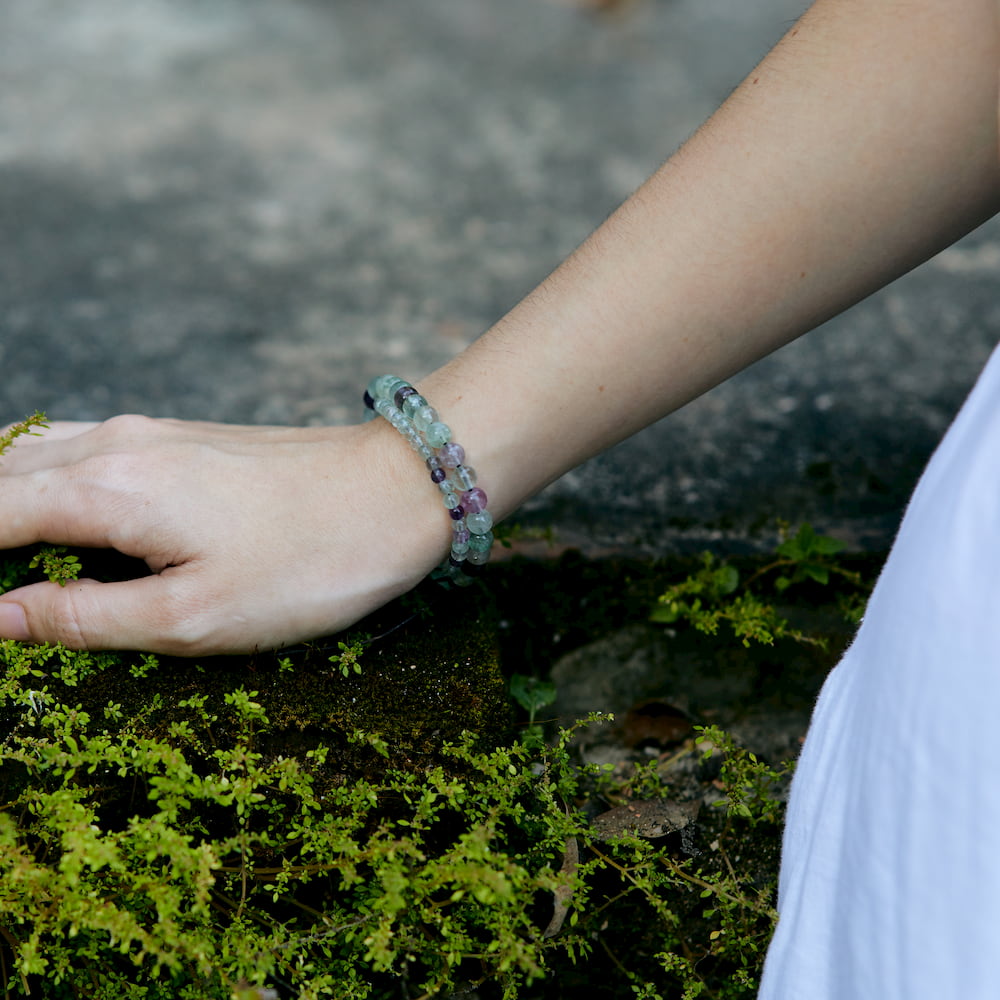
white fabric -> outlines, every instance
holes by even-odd
[[[767,959],[759,1000],[998,1000],[1000,996],[1000,383],[999,348],[928,466],[917,487],[856,639],[823,687],[793,784],[786,827],[779,896],[780,922]]]

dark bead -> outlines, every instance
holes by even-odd
[[[368,409],[373,410],[374,408],[374,400],[366,388],[363,397],[364,404]]]
[[[447,471],[439,467],[431,470],[430,477],[435,484],[439,484],[447,478]]]
[[[453,520],[460,521],[466,515],[460,504],[459,506],[449,510],[449,514]]]
[[[466,566],[464,560],[457,560],[453,557],[449,557],[449,564],[455,568],[462,569]]]
[[[393,399],[394,404],[397,408],[401,408],[404,400],[408,397],[417,393],[417,391],[412,385],[405,385],[397,390]]]

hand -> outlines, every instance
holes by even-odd
[[[34,583],[0,596],[0,636],[36,642],[60,642],[73,649],[137,649],[181,655],[212,654],[272,648],[342,629],[418,583],[447,552],[449,529],[442,506],[405,441],[383,421],[345,428],[254,428],[124,416],[97,424],[55,423],[39,437],[21,437],[0,459],[0,550],[41,542],[113,549],[145,561],[154,575],[127,582]]]

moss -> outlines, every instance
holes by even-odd
[[[380,756],[349,742],[348,737],[357,730],[379,735],[393,761],[400,766],[416,767],[440,761],[439,746],[472,731],[486,744],[496,743],[510,730],[510,707],[501,670],[494,619],[477,609],[474,595],[462,594],[449,617],[435,620],[431,628],[419,617],[375,641],[366,641],[359,632],[348,644],[358,645],[360,671],[341,672],[339,644],[316,644],[277,654],[192,660],[162,658],[148,671],[134,654],[118,657],[105,669],[74,690],[73,697],[85,712],[100,713],[108,702],[121,705],[122,725],[136,726],[146,735],[163,737],[177,721],[190,720],[191,710],[177,710],[177,702],[198,694],[219,705],[232,690],[251,687],[270,724],[262,743],[270,755],[292,754],[308,746],[325,745],[336,748],[339,773],[351,775],[384,765]],[[393,605],[372,627],[408,615],[404,607]],[[70,694],[64,687],[52,693],[63,699]]]

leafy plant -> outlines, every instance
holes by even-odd
[[[706,751],[721,759],[716,779],[703,782],[701,815],[677,835],[625,828],[610,836],[596,820],[611,798],[629,803],[668,802],[673,794],[652,761],[624,775],[578,762],[573,736],[592,719],[543,739],[496,744],[470,734],[440,742],[435,758],[409,756],[377,729],[313,732],[303,725],[289,738],[268,708],[277,689],[294,700],[303,683],[293,656],[222,676],[206,668],[197,685],[175,686],[174,666],[149,655],[80,652],[3,640],[0,644],[0,981],[5,997],[122,1000],[383,1000],[444,998],[468,986],[493,997],[555,996],[584,959],[589,983],[600,961],[623,993],[647,999],[709,997],[744,1000],[752,998],[771,930],[784,770],[759,761],[719,730],[707,728],[680,750],[693,774]],[[674,600],[697,614],[718,607],[751,620],[748,586],[730,566],[706,557],[696,578],[674,590]],[[79,561],[63,550],[50,548],[0,565],[0,584],[14,586],[34,571],[64,583],[79,573]],[[781,551],[767,573],[812,583],[830,554],[802,535],[797,550]],[[509,689],[533,725],[556,694],[550,681],[516,674]],[[347,639],[330,658],[322,683],[361,684],[360,643]],[[38,414],[0,439],[0,450],[42,423]]]
[[[26,435],[38,435],[38,429],[43,429],[48,426],[45,414],[40,412],[36,412],[24,420],[11,425],[0,437],[0,456],[13,445],[18,437]]]
[[[338,750],[321,742],[292,757],[267,751],[274,730],[255,688],[238,684],[218,698],[196,693],[167,704],[158,693],[136,712],[108,699],[100,713],[83,709],[73,692],[126,669],[120,657],[0,641],[0,711],[8,734],[0,749],[0,930],[3,984],[7,996],[145,998],[220,1000],[279,996],[389,999],[404,980],[412,997],[446,996],[464,982],[491,984],[508,1000],[600,948],[621,953],[625,922],[641,918],[651,928],[647,956],[617,958],[634,982],[646,981],[652,961],[665,982],[692,983],[752,981],[761,956],[747,945],[751,933],[759,949],[769,933],[769,893],[722,862],[722,852],[742,837],[743,813],[725,831],[711,829],[710,858],[677,856],[677,848],[627,834],[606,842],[573,803],[588,801],[604,771],[576,763],[568,729],[553,742],[483,748],[472,735],[441,747],[442,763],[409,769],[375,733],[346,734],[383,762],[374,777],[338,776]],[[557,933],[544,934],[557,905],[566,911]],[[148,677],[166,668],[147,656],[141,669]],[[635,791],[652,792],[649,773]],[[750,997],[749,987],[720,994]]]
[[[715,636],[724,622],[746,648],[753,642],[770,645],[779,639],[790,639],[800,643],[825,648],[826,639],[794,627],[775,607],[773,600],[758,596],[757,589],[768,586],[778,598],[795,584],[810,583],[826,587],[834,577],[843,585],[837,596],[846,617],[855,622],[860,619],[867,589],[859,574],[842,566],[833,557],[843,550],[843,544],[835,539],[817,534],[809,524],[800,527],[794,536],[787,537],[775,548],[775,557],[756,569],[744,580],[738,568],[708,552],[702,554],[700,568],[682,580],[670,586],[660,597],[650,616],[652,621],[667,624],[686,621],[699,631]]]
[[[65,546],[43,546],[29,561],[28,566],[30,570],[41,567],[48,580],[63,586],[69,581],[78,579],[81,568],[79,557],[68,553]]]
[[[528,713],[528,731],[533,734],[540,734],[542,728],[535,723],[538,712],[554,703],[558,694],[556,686],[552,681],[543,679],[536,676],[516,673],[510,677],[509,687],[510,693],[515,702]]]

